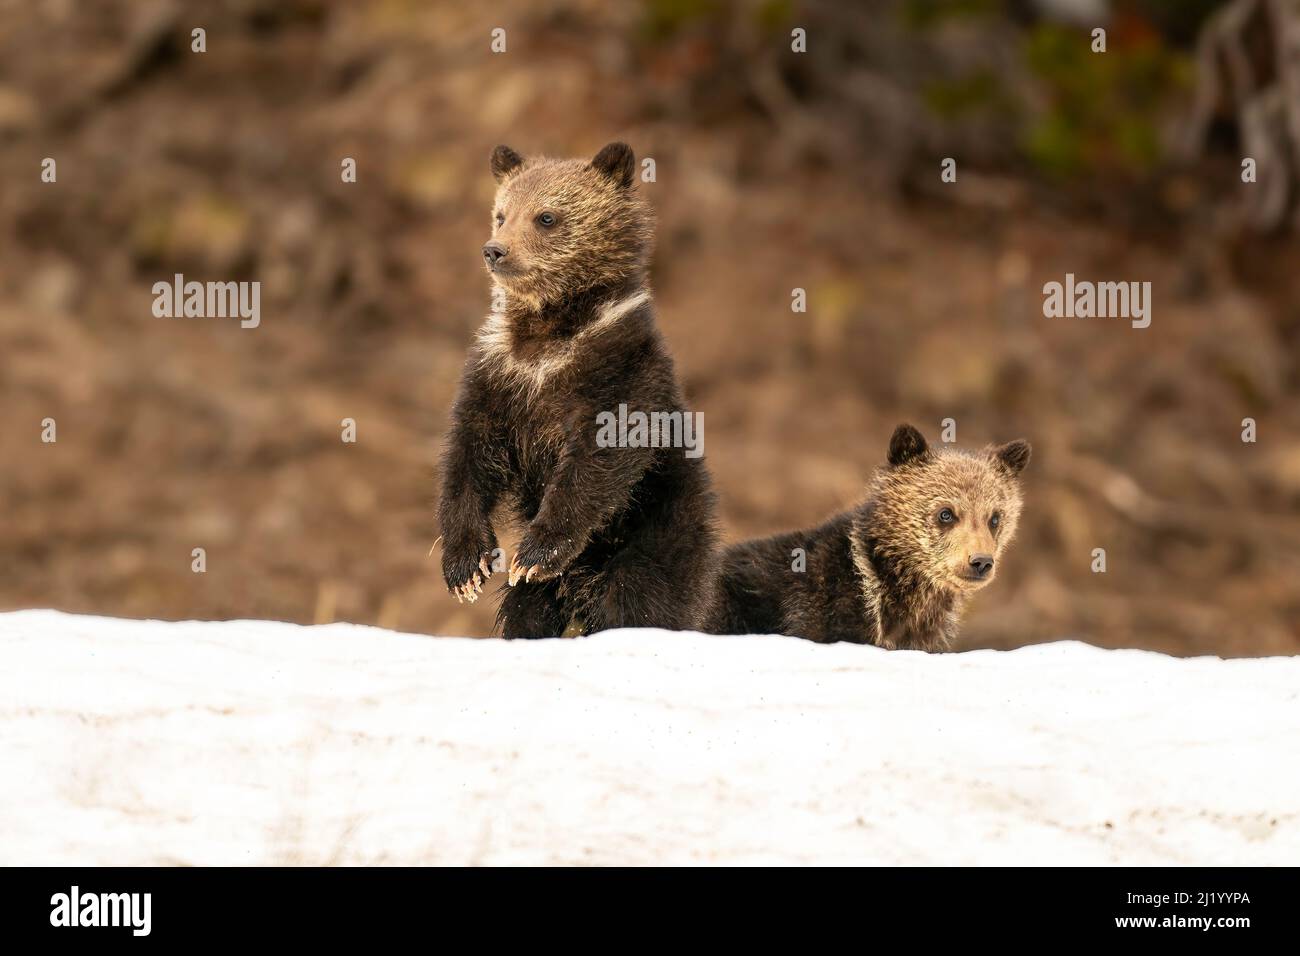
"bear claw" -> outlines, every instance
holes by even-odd
[[[472,605],[483,591],[484,576],[476,571],[472,578],[465,583],[451,589],[451,593],[457,597],[458,602],[468,601]]]
[[[514,587],[521,577],[527,583],[531,582],[533,576],[541,570],[540,565],[535,564],[525,568],[517,563],[518,556],[517,554],[512,558],[508,573],[508,586]]]

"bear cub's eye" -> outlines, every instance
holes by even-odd
[[[938,520],[941,525],[950,525],[956,521],[956,516],[952,509],[944,507],[938,514]]]
[[[496,216],[496,222],[498,226],[502,225],[505,220],[505,216],[503,212],[498,212]]]
[[[996,512],[991,515],[989,522],[990,529],[995,530],[999,527],[1001,521],[1001,517],[1000,513]]]
[[[552,213],[548,212],[542,212],[537,218],[537,222],[544,227],[548,228],[555,225],[556,219]]]

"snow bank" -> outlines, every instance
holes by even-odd
[[[1300,659],[1175,660],[1147,652],[1107,652],[1076,643],[938,656],[766,637],[724,638],[650,631],[611,632],[586,640],[531,642],[429,638],[349,625],[308,628],[270,622],[136,622],[28,611],[0,615],[0,864],[547,863],[975,863],[1294,864],[1300,857]]]

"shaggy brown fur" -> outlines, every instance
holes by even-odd
[[[492,237],[482,251],[494,285],[494,307],[468,357],[444,457],[439,520],[443,536],[443,572],[448,587],[458,598],[475,601],[493,571],[508,571],[497,623],[506,637],[557,637],[573,622],[586,633],[617,626],[699,627],[712,599],[715,569],[714,500],[703,459],[686,457],[682,448],[601,447],[596,416],[626,406],[644,412],[686,413],[672,363],[654,323],[646,274],[654,234],[651,214],[633,186],[634,157],[627,145],[611,143],[591,161],[524,159],[504,145],[492,152],[491,168],[498,182]],[[498,560],[492,517],[499,505],[524,528],[523,539],[507,570]]]
[[[1018,476],[1030,458],[1030,445],[1021,439],[974,454],[955,450],[931,450],[922,435],[910,425],[900,425],[892,437],[887,465],[875,473],[865,502],[819,527],[732,546],[724,553],[719,598],[707,629],[714,633],[784,633],[823,642],[843,641],[931,651],[947,649],[955,637],[966,600],[994,579],[998,558],[1014,536],[1022,504]],[[806,551],[806,570],[793,571],[795,549]]]

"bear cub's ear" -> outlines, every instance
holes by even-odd
[[[498,145],[493,149],[490,159],[490,167],[495,180],[499,183],[510,173],[522,165],[524,161],[522,157],[507,145]]]
[[[594,157],[590,165],[621,188],[627,188],[632,184],[635,170],[635,159],[633,151],[626,143],[615,142],[607,145]]]
[[[1028,463],[1031,456],[1031,446],[1025,439],[1018,439],[996,447],[992,448],[990,452],[992,458],[1004,467],[1011,475],[1016,476],[1020,474]]]
[[[894,431],[889,445],[888,462],[890,466],[896,467],[905,463],[922,459],[929,454],[928,444],[922,434],[914,427],[909,424],[900,424]]]

